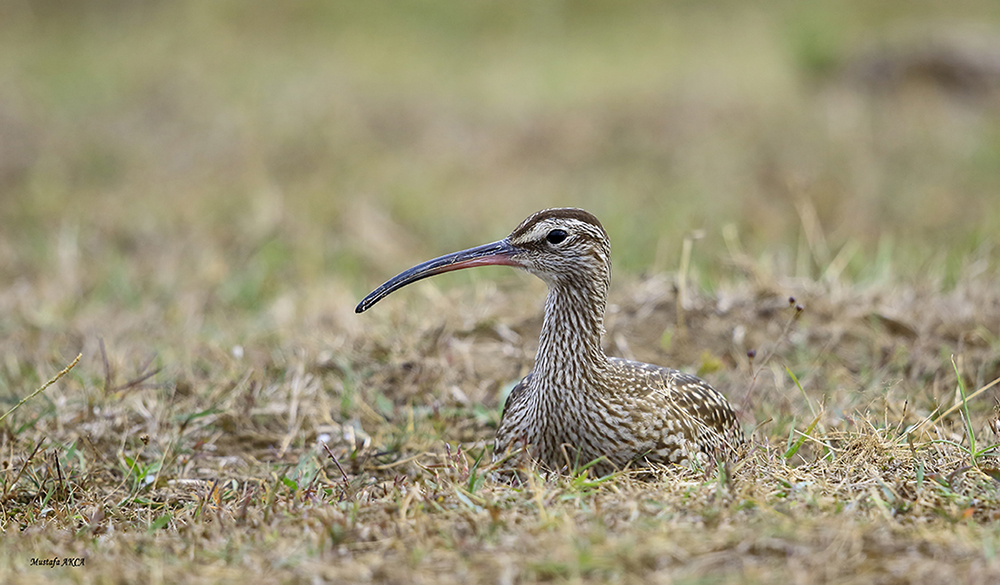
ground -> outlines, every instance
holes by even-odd
[[[48,0],[0,7],[0,572],[8,582],[438,582],[631,581],[637,582],[992,583],[1000,579],[1000,466],[992,447],[1000,441],[1000,276],[995,235],[1000,227],[1000,15],[989,1],[941,8],[935,3],[756,4],[562,3],[283,3],[279,9],[234,2],[71,3]],[[558,204],[585,207],[603,220],[612,240],[614,273],[604,341],[607,353],[680,368],[708,379],[735,404],[752,448],[733,464],[559,475],[526,468],[516,486],[494,472],[491,443],[505,395],[532,366],[545,291],[543,283],[505,268],[478,269],[422,281],[356,316],[354,305],[383,280],[422,259],[501,238],[531,211]]]

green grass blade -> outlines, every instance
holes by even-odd
[[[786,450],[784,457],[787,460],[794,456],[816,426],[821,418],[822,412],[819,412],[814,418],[807,428],[791,447]],[[794,425],[792,428],[794,432]]]
[[[962,405],[962,411],[967,434],[968,434],[970,445],[969,451],[972,459],[971,464],[976,465],[976,451],[975,436],[968,408],[968,403],[966,389],[961,375],[958,369],[954,356],[951,359],[956,376],[959,390],[961,395]]]
[[[169,511],[156,518],[149,526],[147,533],[151,534],[163,528],[171,521],[173,516]]]
[[[785,370],[801,393],[810,409],[811,413],[815,416],[817,416],[818,412],[812,401],[809,397],[804,390],[795,374],[790,370],[788,366],[785,366]]]

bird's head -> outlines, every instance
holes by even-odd
[[[572,287],[603,283],[605,287],[610,276],[610,243],[604,228],[596,217],[582,209],[572,208],[558,208],[539,211],[527,218],[506,238],[502,240],[439,257],[413,267],[397,275],[370,293],[356,308],[357,313],[363,312],[392,292],[415,281],[438,274],[475,266],[492,265],[507,265],[521,268],[539,277],[551,287],[562,286]]]

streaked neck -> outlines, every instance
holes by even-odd
[[[558,283],[550,286],[545,306],[545,314],[533,374],[536,387],[542,390],[549,389],[560,392],[576,390],[593,382],[604,373],[608,360],[601,346],[607,290],[607,278],[597,278],[582,284],[569,285]]]

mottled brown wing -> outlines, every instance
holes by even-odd
[[[700,430],[692,429],[700,439],[692,438],[699,441],[703,448],[712,443],[719,447],[716,437],[732,448],[744,443],[745,437],[736,415],[727,399],[703,380],[693,375],[670,368],[616,358],[611,358],[626,368],[641,371],[658,380],[660,384],[648,384],[649,387],[662,387],[668,401],[688,415]]]
[[[673,384],[674,398],[677,404],[712,430],[726,437],[734,437],[742,434],[739,422],[733,409],[728,400],[720,393],[703,380],[695,376],[666,368],[659,368],[670,372],[664,372],[660,375],[673,376]]]

